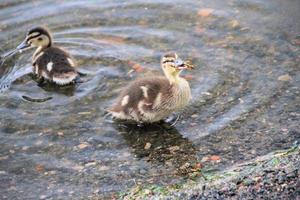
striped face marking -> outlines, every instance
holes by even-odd
[[[47,70],[50,72],[52,70],[53,66],[53,62],[49,62],[47,65]]]
[[[38,32],[34,32],[32,33],[28,35],[27,34],[26,40],[27,42],[34,38],[35,38],[40,35],[42,34]]]

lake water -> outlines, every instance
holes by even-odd
[[[36,25],[46,25],[52,30],[55,44],[65,48],[76,58],[80,70],[88,75],[83,77],[84,83],[71,87],[58,88],[50,84],[40,88],[33,77],[27,74],[31,68],[30,60],[33,52],[29,51],[14,56],[4,62],[0,69],[0,199],[84,199],[111,198],[139,184],[152,184],[164,185],[185,182],[188,169],[198,163],[202,163],[203,167],[222,170],[230,166],[282,148],[287,148],[300,139],[300,89],[300,56],[300,2],[296,0],[250,0],[240,1],[206,0],[202,1],[192,0],[183,1],[179,0],[85,1],[48,1],[1,0],[0,5],[0,51],[4,53],[13,48],[23,40],[28,29]],[[191,60],[197,69],[182,73],[189,81],[192,89],[193,101],[180,113],[181,117],[174,127],[164,124],[140,127],[115,123],[104,117],[106,108],[113,102],[123,86],[136,77],[151,73],[161,73],[159,62],[161,55],[170,51],[176,51],[182,58]],[[21,96],[28,96],[32,98],[53,98],[44,102],[29,102]],[[138,72],[128,73],[135,66],[140,66]]]

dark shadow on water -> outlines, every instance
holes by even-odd
[[[163,123],[148,124],[140,127],[135,124],[114,123],[115,128],[119,131],[127,143],[132,149],[137,158],[146,160],[146,161],[156,165],[162,166],[167,168],[171,168],[176,170],[178,174],[186,174],[196,161],[196,152],[195,148],[190,140],[182,136],[175,127],[170,126],[168,123],[162,122]]]

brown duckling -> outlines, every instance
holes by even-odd
[[[188,64],[179,58],[176,53],[170,53],[163,56],[161,60],[161,66],[165,76],[156,76],[141,78],[130,83],[123,91],[114,105],[107,110],[115,119],[132,120],[141,123],[141,122],[150,123],[162,120],[167,117],[173,112],[179,110],[187,105],[191,98],[191,92],[189,84],[185,79],[180,77],[181,71],[185,69],[193,69],[193,66]]]
[[[69,53],[62,49],[53,45],[52,37],[50,33],[47,28],[43,27],[36,27],[29,30],[24,41],[16,48],[19,52],[32,48],[37,48],[32,57],[33,72],[42,81],[45,79],[55,83],[59,85],[65,85],[70,83],[75,82],[79,75],[75,67],[75,61]]]

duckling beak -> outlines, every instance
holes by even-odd
[[[183,61],[182,59],[178,58],[178,60],[177,58],[175,62],[176,64],[176,69],[180,70],[189,69],[189,70],[194,69],[194,66],[188,62]]]
[[[30,48],[31,46],[31,45],[27,43],[26,38],[22,43],[17,46],[16,51],[18,50],[18,51],[22,52],[22,51]]]
[[[7,58],[8,57],[12,56],[18,52],[19,51],[20,53],[24,50],[31,48],[31,45],[27,43],[26,39],[14,49],[8,52],[3,55],[1,55],[0,60],[3,60]]]

